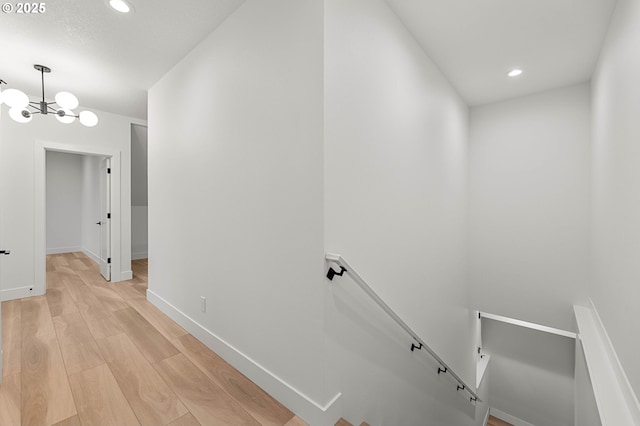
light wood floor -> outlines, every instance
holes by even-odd
[[[513,425],[507,422],[497,418],[493,416],[490,416],[488,421],[487,426],[513,426]]]
[[[3,367],[3,380],[0,386],[0,426],[79,426],[169,425],[174,426],[217,425],[268,425],[305,426],[304,422],[146,301],[147,275],[147,260],[133,261],[134,279],[126,282],[108,283],[102,279],[95,263],[80,252],[47,256],[47,295],[2,303]]]

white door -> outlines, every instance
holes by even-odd
[[[110,281],[111,273],[111,248],[110,233],[111,215],[110,196],[111,192],[110,183],[111,172],[110,165],[110,158],[106,158],[100,161],[100,191],[101,217],[99,223],[101,227],[100,250],[100,272],[107,281]]]

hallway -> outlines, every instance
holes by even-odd
[[[80,252],[47,256],[47,292],[45,296],[2,302],[3,349],[3,385],[0,389],[0,424],[13,426],[39,425],[202,425],[213,424],[256,425],[305,425],[288,410],[146,301],[147,275],[147,259],[133,261],[134,279],[126,282],[106,283],[99,274],[97,265]]]

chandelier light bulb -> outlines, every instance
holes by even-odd
[[[16,108],[19,110],[26,108],[29,104],[29,100],[26,94],[19,90],[15,89],[7,89],[2,92],[2,96],[3,102],[11,108]]]
[[[62,108],[66,110],[72,110],[78,107],[79,103],[77,97],[70,93],[71,92],[62,91],[57,93],[55,97],[55,102]]]
[[[95,113],[94,113],[90,111],[82,111],[79,115],[79,119],[81,124],[88,127],[92,127],[98,124],[98,118]]]
[[[56,113],[56,117],[58,121],[65,124],[69,124],[73,122],[76,118],[74,113],[71,111],[67,109],[61,109]]]
[[[33,113],[32,115],[28,110],[21,108],[16,108],[14,107],[9,109],[9,116],[15,121],[19,123],[27,123],[31,121],[33,117]]]

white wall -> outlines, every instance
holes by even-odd
[[[101,156],[90,156],[84,155],[82,159],[82,251],[97,262],[99,262],[101,237],[101,228],[95,223],[101,220],[100,168]]]
[[[585,302],[588,289],[589,267],[590,167],[590,87],[584,84],[470,109],[470,281],[475,309],[568,330],[573,328],[573,304]]]
[[[83,179],[83,168],[82,157],[78,155],[53,152],[46,152],[46,196],[47,200],[46,207],[46,230],[47,254],[72,252],[81,250],[82,240],[82,213],[83,195],[82,191]]]
[[[111,244],[120,244],[120,270],[113,271],[113,279],[126,278],[130,273],[131,234],[130,223],[130,126],[133,121],[139,122],[139,120],[97,111],[100,121],[96,127],[88,128],[76,123],[67,126],[60,123],[53,117],[36,116],[29,124],[19,124],[5,116],[0,129],[2,133],[2,155],[0,159],[0,180],[11,183],[3,187],[3,205],[6,206],[0,225],[5,243],[13,249],[10,262],[5,262],[2,269],[3,297],[19,298],[29,295],[28,289],[34,286],[34,281],[43,276],[43,271],[36,271],[36,256],[44,256],[44,249],[41,255],[35,251],[35,223],[34,211],[36,204],[34,190],[41,183],[34,181],[38,171],[34,169],[34,158],[42,154],[35,151],[39,141],[74,147],[81,149],[104,149],[118,152],[122,163],[121,184],[121,211],[111,212],[121,216],[121,233]],[[44,281],[37,283],[34,291],[44,292]],[[7,108],[3,106],[1,114],[7,115]]]
[[[151,299],[293,410],[310,420],[333,396],[325,387],[323,335],[324,256],[323,237],[323,13],[323,3],[313,0],[248,0],[149,91],[149,294]],[[200,296],[207,296],[207,313],[200,312]]]
[[[148,169],[148,149],[147,145],[148,141],[148,131],[146,126],[132,125],[131,148],[131,173],[132,221],[131,225],[132,237],[132,259],[140,259],[148,257],[148,181],[147,177]]]
[[[472,332],[473,316],[468,309],[469,298],[466,283],[466,211],[467,107],[384,1],[350,0],[326,0],[325,5],[325,214],[325,242],[327,251],[341,254],[435,351],[471,386],[475,386],[475,368]],[[335,279],[329,287],[327,309],[327,337],[337,386],[343,393],[343,415],[353,423],[455,425],[472,424],[475,409],[466,392],[456,392],[456,385],[450,376],[437,375],[437,366],[427,354],[410,351],[411,338],[389,321],[368,301],[367,296],[346,277]]]
[[[574,426],[574,378],[575,340],[565,337],[529,329],[488,319],[482,319],[483,348],[492,356],[489,365],[491,377],[491,384],[488,394],[491,407],[537,426]]]
[[[148,204],[148,148],[148,127],[139,125],[131,125],[131,194],[132,206],[147,206]]]
[[[640,110],[640,58],[637,54],[637,48],[640,43],[640,2],[633,0],[619,0],[592,83],[593,99],[593,189],[593,256],[594,274],[592,298],[636,395],[640,395],[640,350],[638,306],[640,299],[640,175],[640,122],[637,115]]]

